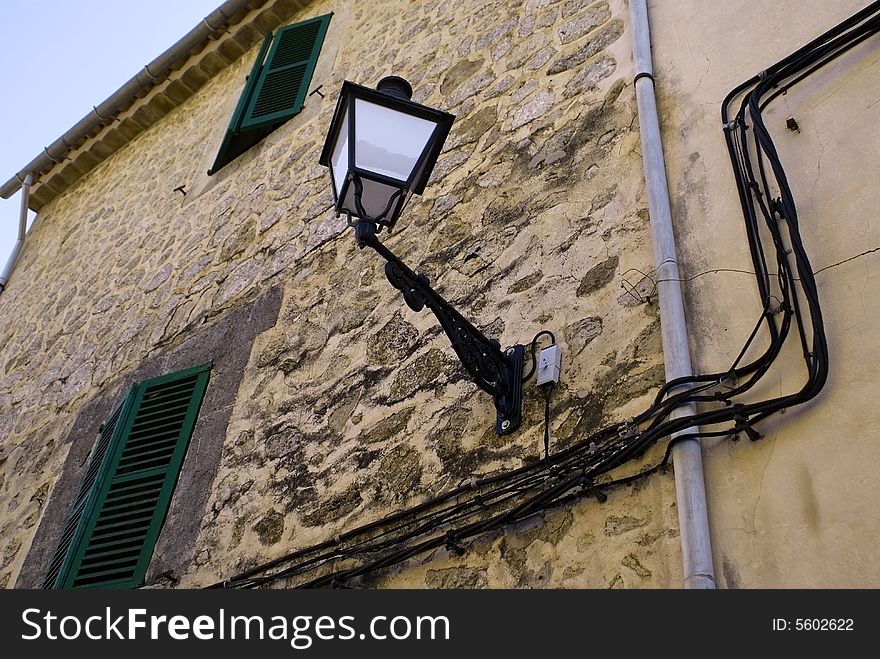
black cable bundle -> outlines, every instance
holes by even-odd
[[[745,434],[753,440],[761,438],[754,425],[778,411],[809,401],[821,391],[828,374],[828,351],[815,279],[800,233],[796,205],[780,159],[761,115],[766,106],[797,83],[880,30],[880,1],[874,3],[733,90],[722,104],[722,121],[741,206],[762,309],[752,332],[728,371],[678,379],[663,385],[650,409],[630,421],[604,428],[543,460],[471,482],[407,510],[370,523],[312,547],[308,547],[250,569],[211,587],[255,588],[279,580],[303,587],[346,586],[350,581],[442,547],[457,554],[464,552],[462,543],[575,498],[593,496],[603,502],[607,497],[603,490],[643,478],[667,465],[673,443],[687,439]],[[757,402],[742,402],[742,396],[754,387],[769,370],[795,326],[807,375],[799,391]],[[661,440],[696,426],[709,429],[680,436],[668,443],[664,457],[657,465],[629,475],[612,477],[609,473],[640,456]],[[741,364],[763,327],[769,337],[769,345],[757,359]],[[703,404],[703,412],[669,421],[671,411],[690,401]],[[742,99],[733,120],[728,115],[736,98]],[[771,237],[766,245],[762,233]]]

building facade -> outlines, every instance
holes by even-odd
[[[99,579],[130,558],[134,586],[201,587],[251,574],[274,586],[296,586],[376,559],[355,546],[395,538],[396,560],[346,578],[344,585],[371,587],[679,587],[683,581],[675,484],[671,469],[603,490],[602,482],[635,474],[664,458],[665,442],[649,446],[571,497],[468,536],[461,526],[494,514],[498,492],[485,485],[496,475],[529,467],[549,489],[557,475],[544,462],[545,399],[532,380],[525,383],[523,424],[512,434],[496,434],[493,401],[469,379],[431,313],[411,311],[383,275],[381,258],[357,246],[344,218],[335,216],[328,170],[317,163],[344,79],[371,87],[388,74],[410,81],[416,101],[457,115],[425,193],[412,199],[386,244],[484,332],[509,347],[550,329],[563,350],[562,375],[549,403],[550,453],[573,449],[604,427],[626,440],[627,422],[650,406],[665,378],[653,251],[633,80],[632,32],[624,0],[409,1],[273,0],[237,4],[224,29],[218,29],[33,181],[29,203],[38,213],[0,303],[0,585],[39,588],[53,563],[73,581],[87,577],[83,553],[94,552],[92,575]],[[871,254],[818,274],[833,367],[825,390],[814,401],[757,423],[762,441],[703,440],[716,580],[720,587],[879,585],[873,542],[877,529],[873,395]],[[861,8],[857,1],[824,6],[782,36],[786,2],[761,11],[746,2],[718,7],[683,1],[650,6],[660,110],[695,365],[698,372],[727,370],[759,314],[750,278],[711,269],[749,270],[748,252],[720,125],[719,104],[732,88]],[[878,146],[875,133],[856,129],[876,99],[878,45],[869,40],[774,105],[780,149],[799,203],[805,239],[816,270],[871,248],[872,157]],[[157,433],[150,401],[164,401],[191,380],[180,411],[183,438],[168,443],[169,461],[149,505],[166,506],[142,539],[122,502],[102,551],[84,472],[126,496],[140,486],[123,469],[129,457],[102,458],[98,446],[126,433],[132,445]],[[302,98],[292,115],[245,130],[286,34],[303,25],[321,26],[306,42]],[[432,524],[453,504],[463,517],[407,536],[399,516],[457,487],[462,492],[433,510]],[[796,349],[785,349],[753,396],[799,386]],[[140,459],[162,453],[164,443],[141,450]],[[79,504],[92,526],[70,516]]]

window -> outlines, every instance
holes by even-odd
[[[332,13],[321,16],[279,29],[275,34],[267,34],[238,102],[214,163],[208,171],[210,176],[264,138],[283,123],[299,113],[303,106]]]
[[[43,588],[129,588],[141,586],[167,512],[208,381],[211,363],[134,384],[125,399],[102,425],[43,583]]]

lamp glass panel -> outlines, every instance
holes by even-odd
[[[392,196],[397,192],[399,188],[367,179],[361,178],[363,189],[361,201],[363,207],[369,217],[376,218],[385,210]],[[354,216],[359,217],[354,199],[355,186],[350,184],[341,208],[348,210]]]
[[[423,119],[360,99],[355,99],[355,136],[356,140],[355,149],[356,166],[404,182],[408,180],[425,146],[429,142],[436,126],[434,122]]]
[[[348,138],[349,134],[348,123],[348,112],[346,108],[342,121],[340,129],[334,147],[331,159],[331,164],[333,171],[333,178],[336,189],[336,196],[339,197],[343,185],[348,172]]]

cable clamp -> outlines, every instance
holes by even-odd
[[[770,317],[774,316],[780,313],[787,313],[792,310],[791,306],[786,302],[781,302],[776,306],[769,304],[765,309],[764,315]]]
[[[735,119],[726,123],[722,123],[723,130],[727,131],[731,131],[735,129],[740,126],[741,122],[739,117],[736,117]]]
[[[583,492],[593,496],[601,503],[606,503],[608,496],[596,486],[591,478],[584,474],[581,479],[581,485]]]
[[[729,371],[719,379],[718,384],[723,387],[727,389],[734,389],[738,387],[738,378],[734,369],[732,369]]]
[[[734,368],[729,371],[720,377],[716,385],[723,388],[723,390],[714,391],[713,396],[717,402],[722,402],[727,406],[733,405],[733,403],[729,396],[729,392],[735,390],[739,385],[739,381]]]
[[[734,412],[733,419],[735,422],[734,432],[738,435],[742,432],[746,433],[751,441],[756,441],[762,438],[762,435],[752,427],[746,414],[745,415],[743,405],[736,405],[734,408]]]
[[[337,576],[334,576],[331,580],[330,584],[332,589],[351,589],[351,587],[347,586],[343,580]]]
[[[781,197],[777,197],[768,201],[768,209],[772,215],[778,216],[777,220],[782,221],[786,220],[786,215],[784,211],[784,207],[783,202]]]
[[[454,553],[458,556],[464,555],[465,551],[464,547],[457,543],[455,534],[451,531],[447,531],[444,537],[446,549]]]
[[[619,436],[623,439],[631,439],[635,438],[639,436],[640,432],[634,425],[632,418],[623,423],[619,431]]]

